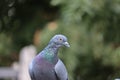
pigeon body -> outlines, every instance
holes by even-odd
[[[70,47],[69,42],[68,44],[67,39],[64,35],[58,34],[60,35],[55,35],[50,41],[48,45],[34,58],[29,67],[29,72],[31,79],[32,80],[68,80],[67,71],[64,65],[60,59],[59,59],[57,55],[58,53],[58,51],[61,46],[65,46]]]

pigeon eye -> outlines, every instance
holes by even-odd
[[[59,40],[62,41],[61,37]]]

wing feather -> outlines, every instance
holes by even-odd
[[[61,60],[59,59],[56,65],[55,66],[55,70],[57,77],[61,80],[68,80],[68,76],[66,68]]]

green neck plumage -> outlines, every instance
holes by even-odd
[[[55,55],[52,51],[48,50],[44,50],[46,51],[44,54],[44,58],[51,62],[53,62],[53,59]]]
[[[42,51],[44,51],[41,55],[48,61],[52,63],[56,63],[58,59],[57,55],[59,47],[55,47],[57,46],[54,44],[50,44]]]
[[[58,48],[48,47],[46,48],[45,49],[45,53],[43,55],[45,59],[52,63],[55,63],[56,62],[58,57],[57,58]]]

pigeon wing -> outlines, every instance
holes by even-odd
[[[60,58],[55,66],[55,70],[56,74],[59,79],[60,80],[68,80],[68,76],[67,71],[62,61],[61,62]]]

